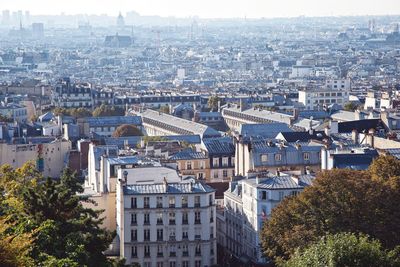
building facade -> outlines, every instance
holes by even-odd
[[[146,167],[126,170],[122,169],[118,170],[117,194],[117,232],[120,242],[120,256],[126,259],[127,264],[137,263],[141,266],[151,266],[186,267],[193,266],[198,267],[213,266],[216,262],[216,218],[214,190],[205,184],[194,180],[184,181],[169,169],[164,167]]]

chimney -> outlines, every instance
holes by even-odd
[[[338,122],[336,121],[331,120],[329,123],[330,131],[331,134],[335,134],[338,133]]]
[[[328,125],[326,128],[325,126],[324,132],[325,130],[325,135],[329,137],[331,133],[330,128]]]
[[[168,183],[166,177],[164,177],[163,180],[163,184],[165,193],[168,193]]]
[[[127,180],[128,172],[126,169],[123,173],[123,177],[124,185],[127,185]]]
[[[314,134],[314,131],[312,127],[313,117],[311,116],[309,120],[309,134],[312,135]]]
[[[222,101],[218,100],[218,112],[221,112],[221,102]]]
[[[359,144],[359,135],[357,130],[355,129],[353,129],[352,132],[352,139],[354,143],[355,144]]]
[[[293,110],[293,116],[295,121],[298,120],[299,114],[299,109],[295,108]]]

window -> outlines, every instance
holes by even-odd
[[[175,225],[175,213],[171,212],[169,214],[169,224],[171,225]]]
[[[146,257],[150,257],[150,246],[144,246],[144,256]]]
[[[309,159],[310,161],[310,154],[308,153],[303,153],[303,156],[304,160],[308,161]]]
[[[136,208],[137,206],[137,200],[134,196],[132,199],[131,197],[131,208]]]
[[[188,206],[188,197],[186,196],[182,196],[181,200],[181,204],[183,208],[189,207]]]
[[[195,267],[201,267],[201,260],[196,260],[195,263]]]
[[[176,262],[174,261],[170,261],[169,263],[169,267],[176,267]]]
[[[162,225],[163,223],[163,213],[159,212],[157,214],[157,225]]]
[[[228,170],[223,170],[223,178],[224,178],[228,177]]]
[[[294,196],[298,195],[300,193],[297,191],[291,191],[291,195]]]
[[[268,162],[268,155],[266,154],[262,155],[261,156],[261,162],[264,162],[262,163],[267,162]]]
[[[171,230],[169,236],[169,240],[171,241],[175,241],[175,231],[173,230]]]
[[[188,231],[182,231],[182,239],[188,239]]]
[[[284,192],[279,192],[279,200],[282,200],[284,197]]]
[[[150,200],[149,197],[144,197],[144,208],[149,208],[150,207],[149,202],[150,204]]]
[[[196,207],[200,207],[200,196],[195,196],[195,201],[194,206]]]
[[[169,252],[170,256],[171,257],[175,257],[176,256],[176,252],[175,245],[171,245],[169,248],[170,254]]]
[[[157,208],[162,208],[163,206],[163,198],[159,196],[157,198]]]
[[[213,195],[209,195],[209,204],[211,207],[214,203],[213,199]]]
[[[137,215],[138,214],[135,213],[131,214],[131,224],[137,224]]]
[[[169,206],[170,208],[174,208],[175,206],[175,197],[169,197]]]
[[[200,169],[204,169],[205,168],[205,164],[204,161],[200,161],[199,164],[200,162]]]
[[[186,168],[187,170],[191,170],[192,168],[192,163],[193,162],[190,161],[186,162]]]
[[[281,161],[281,154],[275,154],[275,161]]]
[[[163,262],[157,262],[157,267],[163,267]]]
[[[157,256],[159,257],[163,257],[163,246],[162,245],[158,245],[157,250]]]
[[[131,230],[131,241],[137,241],[137,230],[135,229],[133,230]]]
[[[145,241],[149,241],[150,239],[150,230],[149,229],[145,229],[144,232],[144,239]]]
[[[182,213],[182,224],[188,224],[188,214],[189,213],[186,212]]]
[[[136,258],[137,256],[137,247],[136,246],[132,246],[131,251],[131,256],[132,258]]]
[[[222,165],[223,167],[227,167],[229,163],[228,160],[230,159],[227,157],[223,157],[222,160]]]
[[[144,216],[144,224],[146,225],[150,224],[150,214],[149,213],[145,213]]]
[[[266,200],[267,198],[267,191],[261,191],[261,198],[262,200]]]
[[[195,224],[200,224],[201,222],[200,216],[200,212],[195,212]]]
[[[213,222],[214,220],[214,212],[212,209],[210,212],[210,222]]]
[[[200,256],[201,254],[201,247],[198,243],[198,245],[196,245],[195,252],[196,256]]]
[[[214,227],[210,227],[210,239],[213,239],[214,237]]]
[[[163,229],[157,229],[157,241],[163,241]]]
[[[219,165],[219,158],[213,158],[213,167],[219,167],[220,163]]]
[[[213,177],[214,179],[218,179],[219,177],[218,171],[214,171],[213,173]]]

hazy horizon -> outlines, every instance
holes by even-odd
[[[303,16],[313,17],[328,16],[400,15],[400,5],[398,0],[381,0],[377,6],[376,1],[368,0],[328,0],[324,1],[312,0],[282,0],[278,1],[258,0],[219,0],[215,1],[209,0],[196,1],[192,0],[159,0],[135,1],[123,0],[111,1],[79,0],[59,1],[45,0],[26,1],[28,0],[1,0],[1,10],[9,10],[13,12],[18,10],[29,11],[31,15],[59,15],[63,13],[67,15],[87,14],[88,15],[100,15],[105,14],[111,16],[116,16],[120,11],[124,16],[127,12],[134,11],[144,16],[154,15],[165,17],[189,17],[212,18],[239,18],[237,17],[258,18],[294,17]]]

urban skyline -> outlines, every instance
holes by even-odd
[[[329,0],[322,3],[316,0],[299,1],[285,0],[271,3],[270,1],[250,0],[245,2],[237,0],[233,1],[223,0],[217,1],[205,0],[200,2],[192,1],[173,0],[169,1],[152,0],[148,1],[134,1],[120,0],[116,2],[100,1],[102,2],[90,0],[82,2],[82,1],[73,0],[66,2],[57,2],[56,6],[52,1],[46,0],[30,1],[18,0],[16,1],[6,0],[2,2],[2,9],[8,9],[13,11],[20,10],[29,10],[32,15],[53,15],[66,14],[70,15],[81,14],[88,14],[117,16],[120,12],[125,13],[133,10],[137,12],[141,15],[149,16],[176,17],[189,17],[198,16],[202,18],[235,18],[239,17],[256,18],[267,18],[288,17],[309,16],[313,17],[328,16],[349,16],[372,15],[395,15],[400,14],[400,6],[396,0],[384,0],[377,6],[373,0],[364,1],[359,0],[351,1],[338,0],[340,1]]]

